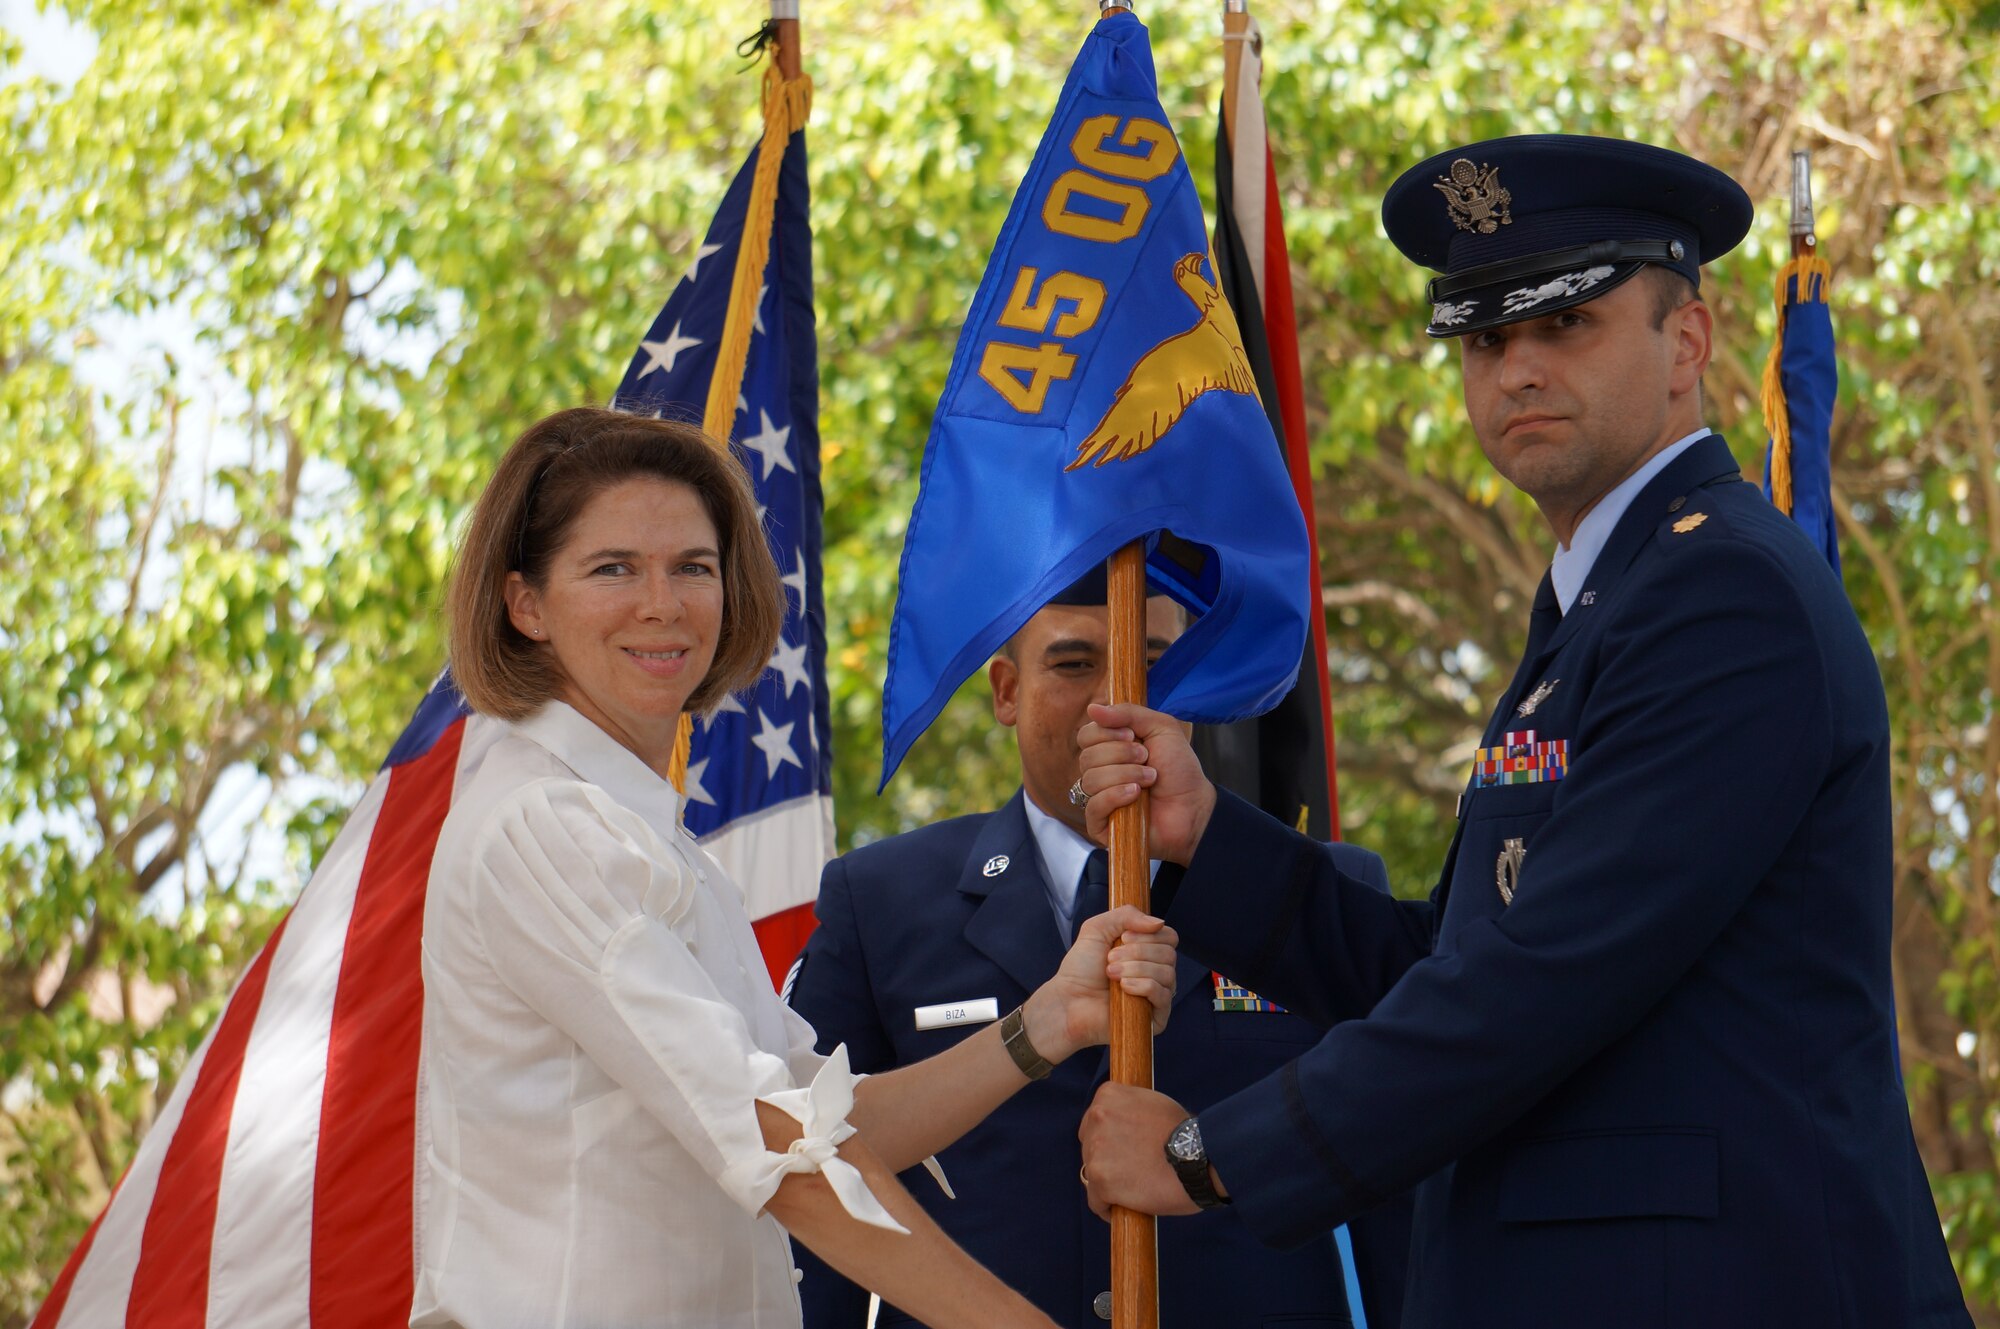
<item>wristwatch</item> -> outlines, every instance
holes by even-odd
[[[1217,1192],[1211,1179],[1209,1161],[1204,1148],[1197,1118],[1191,1115],[1174,1128],[1164,1145],[1165,1156],[1191,1199],[1203,1210],[1229,1204],[1230,1200]]]
[[[1051,1074],[1053,1067],[1033,1046],[1025,1030],[1024,1004],[1011,1011],[1002,1021],[1000,1027],[1004,1047],[1016,1065],[1031,1081],[1044,1079]]]

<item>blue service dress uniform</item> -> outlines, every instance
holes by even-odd
[[[1318,846],[1224,794],[1186,875],[1163,869],[1155,891],[1186,950],[1332,1029],[1307,1055],[1199,1115],[1205,1144],[1243,1222],[1278,1246],[1307,1240],[1383,1195],[1420,1182],[1404,1314],[1413,1329],[1597,1326],[1644,1329],[1969,1325],[1914,1143],[1898,1072],[1890,981],[1891,847],[1887,714],[1876,662],[1837,579],[1799,530],[1745,482],[1721,438],[1699,440],[1640,490],[1563,617],[1545,579],[1527,654],[1491,720],[1438,886],[1429,902],[1399,902],[1353,880]]]
[[[860,848],[826,866],[817,907],[819,922],[790,986],[789,1001],[817,1030],[823,1050],[845,1042],[856,1071],[881,1072],[930,1057],[981,1028],[977,1023],[920,1031],[912,1014],[919,1007],[992,998],[1003,1016],[1056,971],[1065,949],[1019,792],[1000,812],[957,818]],[[1109,1288],[1109,1228],[1086,1206],[1077,1128],[1105,1071],[1105,1055],[1082,1052],[1016,1095],[938,1158],[958,1197],[949,1200],[920,1168],[904,1174],[903,1181],[946,1233],[995,1274],[1068,1329],[1101,1325],[1096,1299]],[[1338,1252],[1328,1232],[1283,1253],[1264,1245],[1229,1209],[1162,1223],[1158,1245],[1162,1329],[1320,1329],[1351,1324]],[[1194,1110],[1267,1075],[1314,1045],[1321,1031],[1304,1019],[1283,1011],[1217,1011],[1211,971],[1183,957],[1169,1027],[1155,1042],[1156,1083]],[[799,1248],[806,1329],[858,1329],[866,1323],[867,1295]],[[1354,1236],[1363,1276],[1386,1267],[1399,1280],[1409,1217],[1392,1202],[1374,1217],[1380,1230]],[[1361,888],[1387,897],[1386,873],[1378,856],[1349,846],[1334,846],[1333,857]],[[1369,1306],[1374,1329],[1394,1325],[1393,1297],[1380,1312]],[[914,1322],[886,1304],[879,1322],[884,1327]]]

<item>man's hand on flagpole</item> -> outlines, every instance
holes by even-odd
[[[1167,1096],[1154,1090],[1108,1082],[1101,1085],[1079,1128],[1083,1162],[1082,1175],[1091,1209],[1106,1220],[1113,1205],[1152,1215],[1187,1215],[1199,1210],[1167,1160],[1165,1146],[1171,1131],[1190,1115],[1185,1108]]]
[[[1205,776],[1190,745],[1188,726],[1171,716],[1139,705],[1090,705],[1088,722],[1078,731],[1081,791],[1087,796],[1085,808],[1089,838],[1108,845],[1110,813],[1137,800],[1141,788],[1150,790],[1148,857],[1184,865],[1191,861],[1215,806],[1216,788]]]

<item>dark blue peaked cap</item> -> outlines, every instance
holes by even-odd
[[[1097,563],[1076,580],[1049,598],[1046,604],[1085,607],[1108,605],[1108,573],[1106,563]],[[1160,531],[1155,550],[1180,568],[1191,581],[1199,582],[1208,568],[1208,551],[1179,538],[1169,531]],[[1156,570],[1149,573],[1147,593],[1148,597],[1169,593]]]
[[[1108,578],[1106,564],[1098,563],[1077,580],[1051,597],[1047,603],[1051,605],[1080,606],[1105,606],[1108,602]]]
[[[1681,154],[1635,141],[1569,135],[1524,135],[1485,141],[1437,154],[1405,172],[1384,195],[1383,218],[1388,237],[1412,261],[1445,274],[1431,282],[1429,336],[1452,337],[1545,315],[1601,297],[1650,263],[1671,268],[1699,287],[1700,267],[1735,247],[1748,231],[1754,211],[1748,194],[1723,171]]]

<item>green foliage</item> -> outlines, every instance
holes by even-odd
[[[644,0],[444,6],[281,0],[255,6],[69,0],[98,49],[73,86],[20,78],[0,86],[0,509],[0,1141],[0,1326],[23,1322],[121,1168],[247,955],[265,936],[442,660],[436,604],[458,518],[509,438],[552,408],[606,398],[755,134],[757,83],[730,51],[757,22]],[[1995,472],[2000,190],[1991,6],[1914,0],[1805,12],[1768,0],[1609,10],[1577,0],[1390,0],[1365,7],[1287,0],[1265,13],[1268,109],[1286,191],[1320,499],[1347,832],[1386,853],[1404,890],[1427,889],[1496,671],[1512,659],[1548,546],[1537,516],[1486,469],[1458,408],[1449,351],[1421,337],[1421,280],[1380,234],[1380,193],[1405,164],[1458,140],[1533,128],[1628,133],[1699,152],[1775,202],[1791,146],[1815,148],[1844,349],[1838,456],[1852,592],[1882,656],[1898,724],[1899,1005],[1917,1120],[1970,1290],[1989,1302],[2000,1288],[1992,1113],[2000,1099],[2000,998],[1993,909],[2000,478]],[[923,10],[830,0],[806,13],[822,376],[837,805],[843,845],[998,801],[1012,785],[1012,749],[972,681],[877,798],[879,688],[901,544],[924,442],[964,308],[1089,17],[1089,6],[950,0]],[[1784,222],[1769,206],[1750,242],[1707,278],[1726,350],[1708,381],[1710,412],[1751,462],[1762,442],[1755,400]],[[1223,59],[1212,9],[1149,13],[1166,102],[1205,191]],[[0,77],[20,54],[0,39]]]

